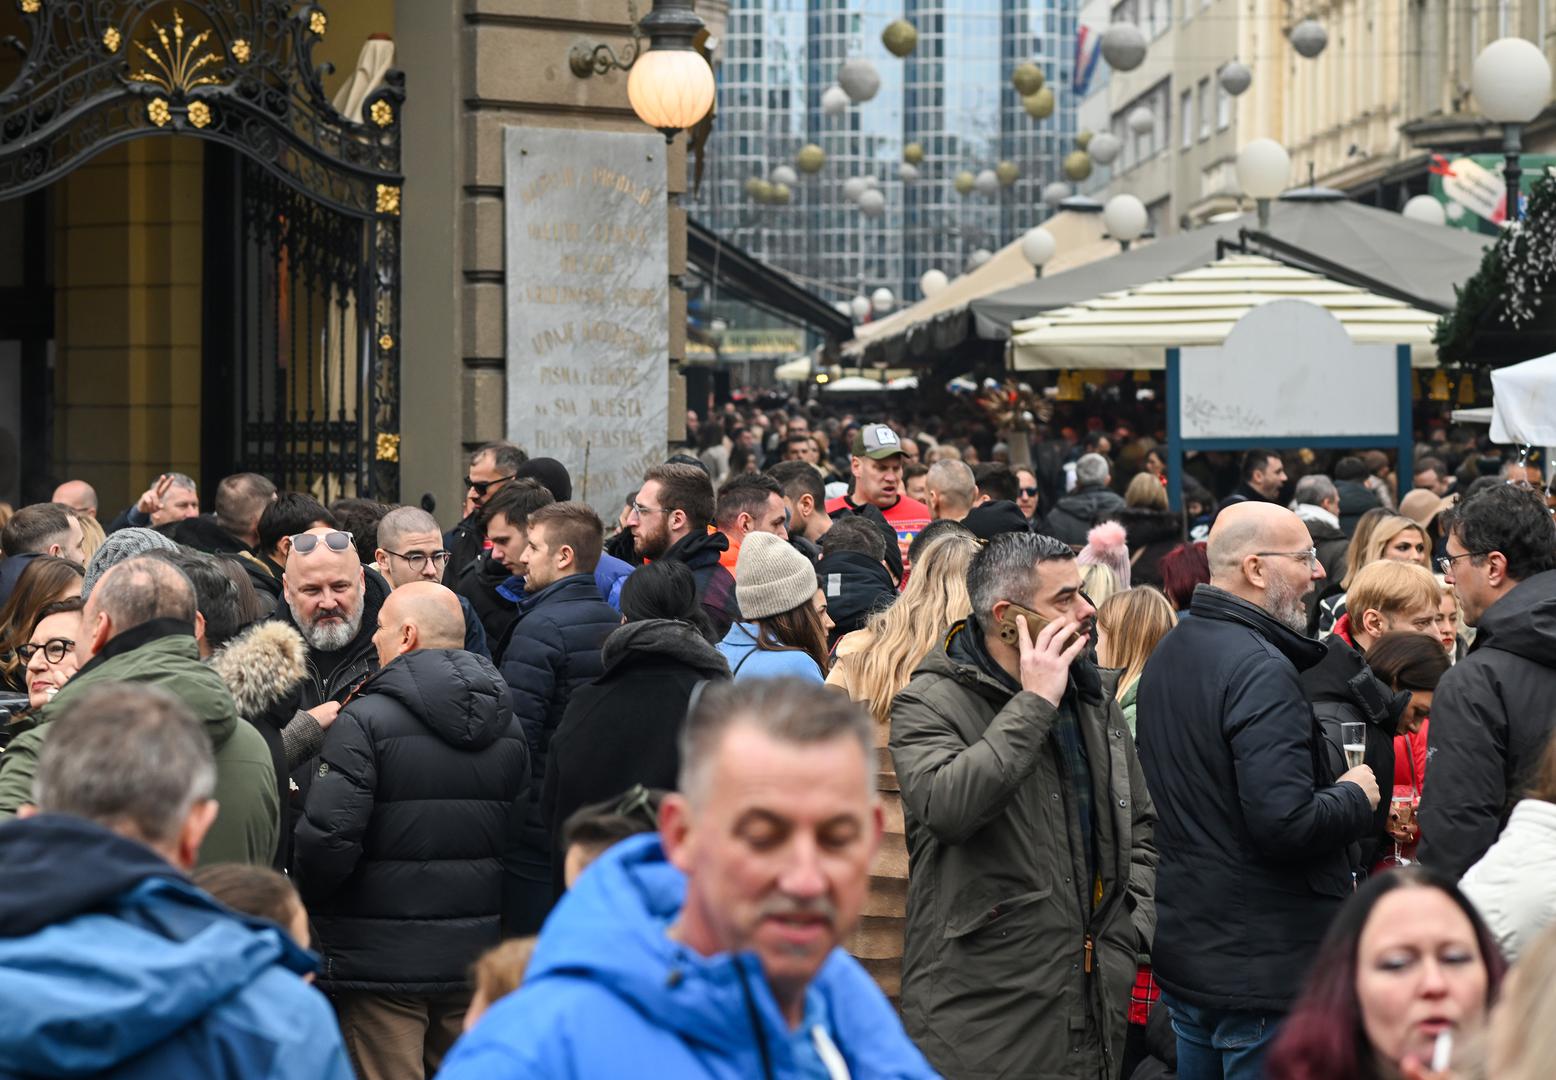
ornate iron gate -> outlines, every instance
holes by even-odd
[[[180,134],[229,146],[241,159],[238,222],[228,272],[235,279],[230,332],[204,342],[226,365],[218,402],[206,393],[207,427],[226,431],[233,463],[329,499],[353,493],[391,501],[398,497],[398,403],[402,74],[392,70],[362,104],[362,123],[345,117],[327,100],[311,51],[329,28],[322,5],[265,0],[17,0],[28,37],[0,39],[22,58],[18,75],[0,90],[0,200],[44,188],[104,148],[136,138]]]

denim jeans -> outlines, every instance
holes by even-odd
[[[1176,1039],[1178,1058],[1178,1080],[1262,1080],[1264,1056],[1282,1018],[1280,1014],[1206,1008],[1182,1002],[1164,991],[1161,1001],[1168,1006]]]

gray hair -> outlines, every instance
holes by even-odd
[[[1098,453],[1086,453],[1077,460],[1075,469],[1077,486],[1094,486],[1106,484],[1111,472],[1111,468],[1107,458]]]
[[[195,480],[186,474],[175,472],[171,472],[166,474],[169,480],[169,487],[198,492],[198,488]]]
[[[1076,555],[1070,546],[1048,535],[1010,532],[998,534],[972,558],[968,571],[968,589],[973,611],[985,627],[993,625],[993,605],[1003,600],[1030,606],[1033,599],[1034,569],[1041,562],[1072,560]]]
[[[957,506],[970,508],[977,493],[975,475],[971,467],[959,460],[941,460],[930,466],[926,481],[928,488],[948,497]]]
[[[503,475],[513,475],[529,458],[526,452],[514,444],[506,440],[496,440],[479,446],[471,455],[471,464],[483,457],[489,456],[495,469]]]
[[[870,716],[846,696],[824,687],[796,679],[757,679],[739,683],[727,682],[709,683],[694,701],[679,738],[680,764],[677,787],[694,804],[705,798],[713,764],[727,732],[739,725],[751,726],[779,743],[804,746],[851,738],[858,742],[866,764],[860,778],[873,792],[877,758]]]
[[[401,506],[389,511],[378,523],[378,546],[383,547],[391,543],[398,548],[400,538],[412,532],[432,532],[441,535],[441,530],[436,520],[430,513],[416,506]]]
[[[264,476],[254,473],[239,473],[223,478],[218,485],[215,500],[215,510],[218,523],[228,531],[242,533],[256,528],[259,519],[276,494],[276,485]]]
[[[1320,505],[1324,502],[1338,497],[1337,488],[1330,478],[1321,474],[1311,474],[1301,478],[1296,485],[1294,495],[1295,502],[1299,504]]]
[[[211,741],[201,724],[176,697],[157,687],[139,683],[111,683],[91,688],[62,707],[43,744],[31,798],[40,811],[75,816],[136,837],[154,846],[175,841],[192,808],[215,793],[216,769]]]
[[[97,581],[89,603],[109,615],[116,635],[159,618],[170,618],[193,624],[198,610],[197,594],[189,577],[179,566],[160,558],[142,555],[124,561],[113,567]]]

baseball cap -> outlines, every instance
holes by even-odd
[[[851,453],[856,456],[866,456],[876,460],[880,460],[905,453],[897,435],[889,426],[878,424],[866,424],[856,432],[853,439]]]

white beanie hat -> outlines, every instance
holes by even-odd
[[[785,540],[771,533],[751,532],[743,539],[735,569],[736,599],[743,620],[759,620],[789,611],[813,600],[818,587],[815,569],[812,563]]]

